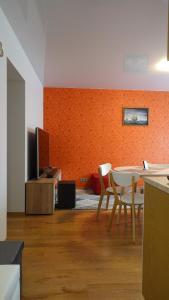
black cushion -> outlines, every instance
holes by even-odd
[[[1,265],[6,264],[19,264],[21,263],[21,259],[22,251],[24,247],[24,242],[22,241],[11,241],[6,240],[8,241],[0,241],[0,263]]]

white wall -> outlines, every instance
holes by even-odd
[[[7,64],[6,59],[1,59],[0,57],[0,240],[4,240],[6,236],[6,218],[7,196],[7,116],[6,118],[7,112],[7,100],[6,102],[7,96],[6,84],[7,80]]]
[[[36,1],[32,0],[0,0],[0,5],[3,11],[7,17],[16,35],[30,61],[35,69],[37,74],[43,83],[44,75],[44,71],[45,49],[45,27],[43,24],[42,16],[40,14],[40,9]]]
[[[6,228],[7,194],[7,56],[11,62],[25,81],[25,149],[25,180],[27,177],[27,133],[28,129],[32,129],[37,126],[43,127],[43,87],[34,70],[26,55],[23,50],[6,17],[0,8],[0,41],[2,41],[4,50],[4,57],[0,59],[0,240],[4,240],[6,237]]]
[[[7,80],[7,212],[15,212],[24,211],[25,207],[25,145],[25,84],[24,80]]]

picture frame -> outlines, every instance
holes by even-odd
[[[122,121],[123,125],[130,125],[147,126],[148,124],[149,109],[147,108],[123,108],[123,119]]]

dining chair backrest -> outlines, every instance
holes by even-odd
[[[105,176],[109,173],[112,168],[112,167],[111,163],[107,163],[99,165],[99,172],[101,176]]]
[[[111,171],[111,174],[113,178],[113,181],[118,185],[123,186],[121,187],[126,187],[132,185],[132,181],[134,183],[138,181],[139,177],[139,174],[137,173],[121,172],[115,171]]]
[[[105,191],[105,187],[103,177],[107,175],[108,175],[108,184],[110,187],[110,178],[109,174],[112,168],[112,167],[111,163],[107,163],[99,165],[98,170],[100,178],[101,190],[101,192],[104,192]]]
[[[110,182],[113,189],[114,194],[116,201],[120,201],[119,194],[118,196],[117,189],[117,185],[121,187],[121,193],[124,194],[125,192],[125,188],[131,186],[132,203],[134,203],[135,186],[135,184],[138,180],[140,176],[139,175],[138,173],[123,172],[117,171],[112,170],[110,173]]]

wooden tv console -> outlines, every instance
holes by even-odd
[[[36,180],[30,180],[26,182],[25,201],[25,213],[28,214],[53,214],[54,210],[56,193],[56,187],[57,183],[61,178],[61,170],[57,168],[57,171],[53,178],[40,178]]]

